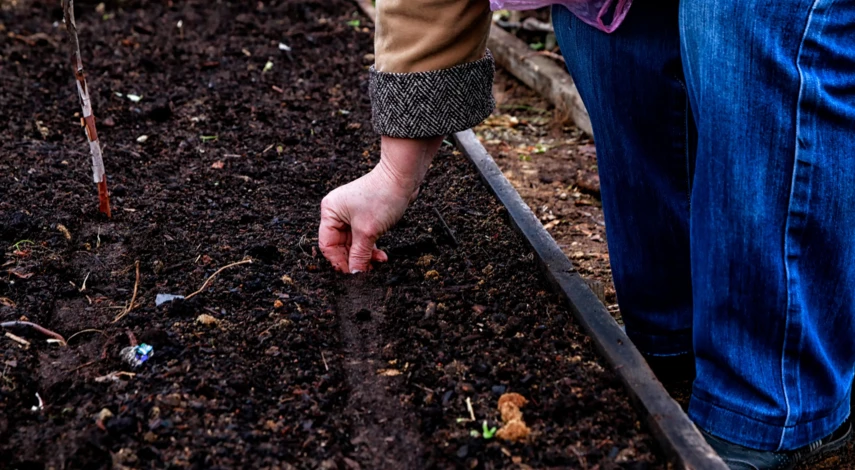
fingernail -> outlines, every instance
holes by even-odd
[[[361,270],[357,270],[355,269],[351,271],[351,274],[358,274],[363,272]]]

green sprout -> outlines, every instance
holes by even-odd
[[[482,433],[481,433],[484,439],[492,439],[496,433],[497,429],[496,427],[488,428],[488,425],[486,419],[482,424],[483,428]]]
[[[529,44],[529,47],[534,50],[536,51],[540,51],[544,49],[545,45],[543,42],[537,42],[535,43]]]
[[[34,245],[36,243],[31,240],[21,240],[16,243],[13,246],[14,249],[20,251],[22,245]]]
[[[547,147],[545,147],[542,143],[538,143],[535,147],[534,153],[537,154],[542,154],[546,152],[547,151]]]
[[[351,20],[346,23],[349,26],[356,28],[360,27],[361,23],[359,19],[353,19],[355,20]]]
[[[217,135],[213,135],[209,136],[201,135],[203,136],[200,136],[201,141],[204,142],[214,141],[218,140],[218,136]]]

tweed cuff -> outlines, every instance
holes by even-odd
[[[484,58],[447,69],[413,73],[393,73],[377,72],[372,65],[370,72],[370,90],[374,128],[377,133],[386,136],[404,138],[423,138],[441,136],[468,129],[480,123],[489,116],[495,105],[492,90],[495,67],[492,55],[487,51]]]

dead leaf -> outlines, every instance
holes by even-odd
[[[8,307],[15,308],[16,306],[15,302],[8,298],[4,297],[0,297],[0,305]]]
[[[206,314],[201,314],[196,318],[196,323],[200,323],[207,326],[216,325],[220,322],[213,316]]]
[[[400,370],[394,369],[382,369],[377,371],[377,374],[383,376],[389,377],[393,377],[398,376],[402,374]]]
[[[556,219],[544,225],[544,229],[549,230],[553,229],[553,228],[561,223],[561,221],[560,219]]]

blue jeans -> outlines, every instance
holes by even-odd
[[[852,381],[855,374],[855,46],[855,0],[636,0],[624,24],[610,36],[584,24],[562,7],[553,9],[557,38],[591,118],[596,137],[602,196],[614,279],[628,335],[643,352],[654,355],[695,354],[697,371],[689,413],[698,426],[728,441],[761,450],[793,450],[831,433],[848,417]]]

